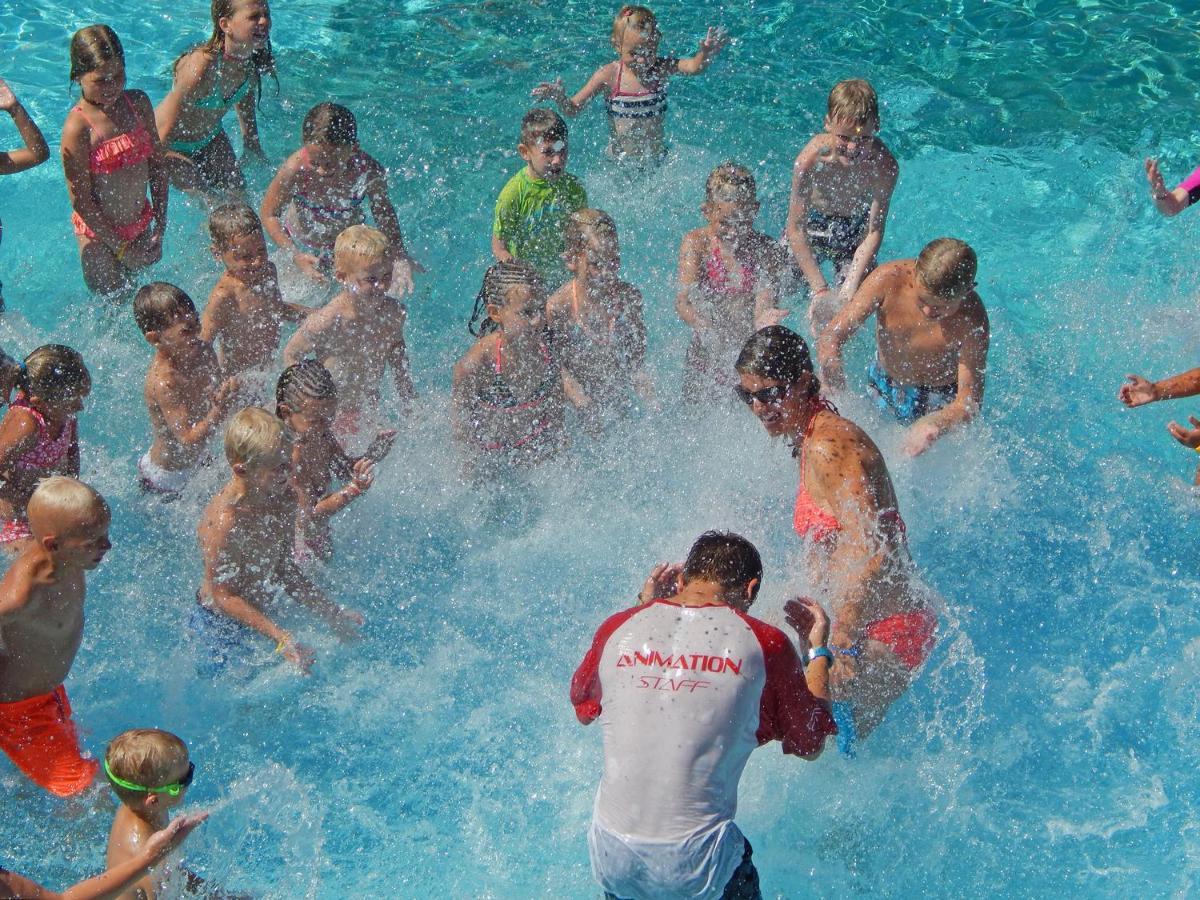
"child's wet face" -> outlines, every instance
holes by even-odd
[[[618,241],[613,235],[590,232],[587,236],[583,247],[576,254],[571,267],[578,273],[581,263],[586,263],[588,274],[594,278],[603,279],[615,278],[620,269],[621,259]]]
[[[378,298],[386,295],[392,284],[395,260],[390,254],[374,259],[367,259],[353,255],[338,265],[337,278],[352,295],[370,298]]]
[[[519,334],[533,330],[541,330],[544,324],[545,300],[543,296],[526,285],[514,285],[506,288],[504,306],[489,308],[490,314],[504,332],[511,334]]]
[[[743,236],[751,231],[760,206],[755,200],[739,199],[737,200],[708,200],[705,205],[705,213],[716,234],[723,239],[728,239]]]
[[[112,545],[109,539],[110,515],[106,507],[96,506],[82,523],[76,522],[58,538],[58,549],[56,556],[60,561],[90,571],[98,566]]]
[[[290,487],[291,464],[291,455],[292,447],[290,441],[283,441],[277,451],[259,458],[251,464],[244,464],[242,477],[246,484],[256,492],[269,495],[276,495]]]
[[[270,35],[271,19],[268,4],[259,0],[246,0],[236,4],[231,15],[220,19],[220,27],[230,40],[238,44],[260,48],[266,45]]]
[[[862,153],[866,147],[868,142],[874,135],[874,129],[863,123],[837,119],[832,120],[827,117],[825,121],[826,132],[833,137],[835,155],[844,161],[849,162],[856,160]]]
[[[107,107],[121,97],[125,89],[125,67],[123,61],[116,59],[106,61],[95,69],[79,77],[80,90],[84,99],[98,107]]]
[[[655,23],[648,21],[629,21],[622,29],[620,33],[620,45],[617,49],[623,58],[631,59],[644,63],[652,62],[656,56],[661,35]]]
[[[289,427],[298,435],[304,435],[314,430],[330,430],[337,408],[337,399],[332,397],[304,397],[294,410],[289,409],[286,421]]]
[[[964,288],[942,295],[932,292],[918,273],[916,278],[917,292],[917,303],[919,311],[928,318],[936,321],[950,317],[958,311],[962,304],[975,288],[974,282]]]
[[[568,146],[566,138],[557,138],[543,137],[531,144],[521,144],[518,148],[520,155],[528,164],[531,171],[536,178],[552,181],[556,180],[565,172],[568,156]]]
[[[358,148],[356,144],[339,144],[323,142],[314,142],[306,145],[308,149],[308,160],[321,176],[347,169],[353,159]]]
[[[269,262],[268,252],[264,235],[261,229],[232,236],[223,247],[218,250],[219,256],[229,273],[239,280],[253,279],[260,276],[267,271]]]
[[[202,345],[200,338],[200,323],[198,315],[193,308],[179,307],[168,324],[158,330],[157,347],[169,354],[185,354],[198,350]]]

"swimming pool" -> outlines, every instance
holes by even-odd
[[[674,82],[667,132],[677,154],[657,182],[632,188],[601,161],[607,126],[596,109],[572,123],[571,168],[620,225],[627,277],[645,289],[653,371],[664,395],[675,395],[686,336],[671,307],[677,240],[697,219],[704,175],[725,157],[748,163],[758,175],[766,231],[782,227],[791,159],[820,122],[829,85],[846,76],[871,78],[882,98],[883,132],[902,168],[882,258],[912,255],[930,238],[950,233],[974,244],[994,332],[985,419],[914,463],[900,459],[898,432],[861,403],[848,407],[888,454],[918,565],[949,603],[951,626],[922,678],[855,760],[802,764],[768,748],[754,755],[742,783],[740,825],[753,842],[766,896],[1193,895],[1198,874],[1199,650],[1191,457],[1162,426],[1194,409],[1185,403],[1126,412],[1114,397],[1125,371],[1158,377],[1193,365],[1200,336],[1195,317],[1194,214],[1166,222],[1150,207],[1140,157],[1160,149],[1170,185],[1194,166],[1197,20],[1161,2],[769,2],[717,4],[656,2],[667,49],[688,50],[707,24],[725,24],[739,41],[705,78]],[[183,623],[200,573],[192,529],[214,480],[167,508],[142,499],[131,476],[148,434],[137,393],[149,355],[128,311],[99,309],[82,289],[58,165],[3,180],[1,274],[12,315],[0,324],[0,341],[10,352],[58,338],[83,349],[98,386],[83,417],[84,473],[114,504],[114,549],[90,584],[87,634],[69,688],[91,749],[128,727],[157,724],[186,738],[198,769],[189,804],[217,810],[188,844],[188,858],[211,879],[270,897],[592,897],[584,834],[600,769],[599,732],[578,727],[566,698],[567,680],[601,618],[628,603],[652,561],[678,557],[705,527],[740,529],[763,549],[768,579],[755,613],[779,622],[785,591],[801,590],[788,518],[795,466],[744,412],[691,422],[664,413],[550,471],[518,524],[489,521],[446,463],[449,368],[468,343],[464,324],[486,260],[492,201],[515,164],[515,131],[531,85],[557,73],[575,85],[607,58],[608,5],[297,0],[274,10],[282,89],[264,91],[263,143],[274,161],[297,144],[300,118],[313,102],[336,97],[357,112],[364,146],[392,169],[392,193],[413,252],[430,268],[410,306],[409,342],[423,407],[369,496],[339,523],[339,599],[368,613],[366,639],[350,648],[314,637],[324,651],[310,680],[269,665],[214,681],[198,679]],[[206,35],[207,4],[193,0],[153,7],[10,0],[0,7],[2,73],[53,140],[69,105],[65,46],[76,27],[108,21],[126,44],[131,84],[161,98],[175,53]],[[0,761],[0,846],[6,859],[56,886],[102,860],[107,814],[69,819]],[[218,274],[202,238],[202,213],[174,196],[165,262],[153,272],[203,299]],[[868,346],[857,341],[851,371],[865,367]],[[250,170],[259,194],[271,172]]]

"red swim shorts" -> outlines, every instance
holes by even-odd
[[[868,639],[883,643],[891,648],[904,665],[910,669],[915,669],[925,661],[934,646],[937,623],[937,615],[929,610],[894,615],[870,624],[863,631]]]
[[[10,703],[0,703],[0,747],[27,777],[56,796],[65,797],[81,793],[92,783],[99,769],[96,759],[83,759],[75,726],[71,718],[71,707],[64,687],[60,685],[53,692]]]

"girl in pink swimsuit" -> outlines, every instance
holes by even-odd
[[[787,312],[777,308],[782,260],[778,244],[752,226],[759,210],[754,177],[746,168],[727,161],[716,168],[706,180],[706,199],[700,209],[708,224],[685,235],[680,248],[679,289],[675,305],[679,316],[694,332],[685,361],[683,392],[686,401],[710,403],[727,399],[733,382],[732,364],[743,343],[756,329],[780,321]]]
[[[81,101],[69,112],[62,134],[62,162],[73,209],[72,226],[78,240],[84,280],[91,291],[111,295],[131,287],[132,273],[160,260],[167,213],[168,187],[151,102],[143,92],[126,90],[123,49],[115,33],[106,25],[93,25],[76,32],[71,41],[71,80],[80,83]]]
[[[746,343],[734,366],[740,383],[733,390],[751,409],[772,437],[787,437],[799,462],[799,481],[792,527],[811,549],[809,560],[812,579],[828,593],[833,616],[830,643],[837,660],[830,676],[833,699],[840,702],[839,729],[863,739],[879,724],[891,703],[905,691],[933,647],[937,620],[931,597],[916,582],[893,486],[883,457],[868,435],[823,400],[804,339],[780,325],[757,331]]]
[[[38,482],[51,474],[78,477],[80,468],[76,417],[90,391],[91,378],[80,354],[67,346],[52,344],[37,348],[4,380],[17,391],[0,423],[0,544],[7,550],[19,552],[30,535],[26,515],[26,506]]]

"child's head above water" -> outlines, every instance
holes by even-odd
[[[396,260],[395,249],[384,233],[375,228],[364,225],[353,225],[343,230],[337,237],[334,247],[334,275],[352,294],[374,296],[385,295],[391,285],[393,268]]]
[[[165,331],[174,325],[183,321],[198,323],[198,315],[193,301],[183,290],[167,282],[153,282],[140,288],[134,299],[133,310],[135,321],[141,331],[148,339]]]
[[[213,255],[223,263],[229,273],[237,277],[249,277],[264,272],[269,261],[265,236],[261,222],[256,212],[248,204],[235,202],[223,205],[214,210],[210,216],[208,225]]]
[[[615,275],[620,267],[620,250],[615,222],[606,212],[597,209],[585,208],[572,213],[568,218],[565,228],[565,256],[569,270],[578,272],[581,262],[586,262],[590,273],[601,275]]]
[[[701,212],[721,235],[750,229],[759,210],[754,176],[746,167],[727,161],[716,167],[706,180],[705,200]]]
[[[537,179],[555,180],[565,172],[568,155],[568,130],[565,121],[556,111],[542,107],[538,107],[528,111],[522,119],[518,153],[527,164],[532,175]]]
[[[486,271],[469,325],[472,334],[481,336],[500,329],[506,331],[521,331],[528,322],[539,327],[545,308],[545,290],[542,280],[535,267],[525,260],[514,259],[494,263]]]
[[[843,130],[855,135],[865,137],[872,135],[879,130],[880,124],[877,95],[868,81],[861,79],[849,79],[838,83],[831,90],[827,102],[826,130]]]
[[[125,87],[125,66],[123,48],[117,35],[108,25],[98,24],[79,29],[72,37],[70,44],[70,80],[79,84],[84,99],[98,106],[105,106],[119,98]]]
[[[77,351],[63,345],[49,344],[36,349],[28,355],[18,369],[14,381],[14,387],[26,395],[36,405],[41,407],[52,406],[71,407],[65,412],[76,412],[82,408],[82,401],[90,393],[92,381],[82,357]]]
[[[271,20],[269,6],[266,0],[213,0],[210,9],[213,32],[205,46],[212,52],[225,53],[227,37],[232,44],[253,47],[249,63],[260,75],[275,74],[275,66],[270,39]]]
[[[347,107],[331,102],[322,102],[311,108],[304,118],[302,129],[302,140],[303,144],[356,145],[358,141],[356,120],[353,114]]]
[[[977,258],[973,249],[963,241],[952,238],[938,238],[926,245],[920,253],[915,265],[915,270],[922,296],[921,301],[927,312],[935,314],[952,312],[976,286]]]
[[[260,407],[246,407],[233,416],[226,429],[224,441],[225,454],[230,465],[236,467],[240,466],[250,469],[273,462],[287,445],[286,435],[279,419]]]
[[[179,737],[169,732],[157,729],[132,729],[122,733],[111,741],[105,753],[104,762],[105,773],[117,797],[122,803],[138,812],[147,812],[146,806],[169,806],[178,804],[192,779],[194,767],[189,758],[187,747]]]
[[[321,363],[313,359],[306,359],[284,369],[278,380],[276,390],[276,415],[298,434],[304,434],[312,427],[331,423],[336,412],[337,400],[336,386],[330,373]]]
[[[628,49],[639,55],[655,55],[661,35],[655,14],[645,6],[628,4],[621,7],[614,18],[611,35],[612,45],[619,55]]]
[[[31,532],[36,542],[60,562],[90,570],[96,567],[110,547],[108,532],[111,519],[110,509],[102,496],[90,486],[76,479],[64,476],[52,476],[39,482],[28,503],[27,514]]]

